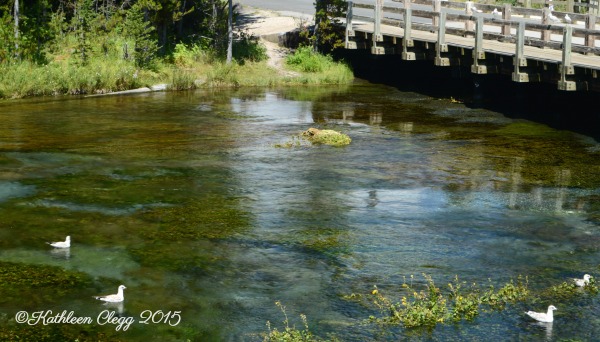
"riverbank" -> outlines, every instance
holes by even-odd
[[[123,94],[140,92],[220,87],[263,86],[315,84],[342,84],[351,82],[353,78],[352,72],[346,65],[338,63],[325,56],[303,54],[291,65],[285,62],[291,52],[276,43],[279,35],[310,23],[312,19],[308,16],[298,13],[282,15],[278,12],[242,7],[237,22],[237,39],[234,48],[234,63],[226,64],[221,57],[199,45],[177,45],[173,54],[154,62],[150,67],[140,67],[132,60],[123,58],[119,45],[103,46],[104,52],[99,52],[85,64],[78,61],[71,46],[65,45],[64,50],[50,55],[46,64],[42,65],[26,61],[0,65],[0,99],[11,99],[35,96]]]

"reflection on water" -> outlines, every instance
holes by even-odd
[[[1,303],[10,316],[20,310],[74,310],[78,316],[94,317],[107,308],[93,301],[91,296],[124,283],[128,289],[125,303],[111,308],[118,316],[138,315],[145,310],[181,311],[182,324],[134,325],[125,332],[97,325],[88,333],[135,340],[160,337],[165,340],[260,340],[267,321],[278,327],[284,318],[273,302],[286,304],[291,321],[306,313],[312,330],[321,335],[331,331],[345,340],[368,340],[380,337],[374,327],[358,323],[377,312],[342,298],[350,293],[368,293],[374,284],[388,293],[399,291],[406,276],[428,274],[441,285],[457,276],[469,282],[501,284],[520,274],[529,276],[533,289],[559,284],[567,278],[597,271],[600,241],[600,161],[596,142],[530,122],[509,120],[494,112],[469,109],[460,104],[367,84],[357,84],[348,88],[321,88],[146,94],[137,96],[25,101],[1,104],[0,151],[0,262],[55,266],[59,270],[83,272],[70,287],[56,281],[41,288],[26,283],[18,289],[0,285]],[[407,338],[439,340],[583,339],[600,333],[600,322],[595,319],[598,298],[588,297],[553,304],[580,313],[577,320],[558,315],[557,325],[531,328],[518,305],[452,327],[440,326],[429,332],[396,331]],[[290,148],[275,148],[311,126],[335,129],[351,135],[352,145],[342,148],[302,145]],[[75,238],[71,249],[49,251],[44,242],[66,234]],[[415,276],[417,288],[424,280]]]

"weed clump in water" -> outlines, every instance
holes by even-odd
[[[348,135],[332,130],[320,130],[316,128],[310,128],[301,134],[307,140],[314,144],[323,144],[335,146],[342,146],[350,144],[351,139]]]
[[[476,284],[466,287],[466,282],[460,282],[457,276],[453,283],[448,284],[449,291],[444,291],[436,286],[432,278],[427,275],[423,275],[427,282],[425,290],[417,291],[405,282],[402,286],[410,295],[402,297],[400,303],[395,303],[381,293],[377,287],[372,291],[372,301],[381,313],[381,317],[370,316],[369,320],[381,326],[396,325],[402,325],[406,328],[425,326],[432,327],[436,325],[464,320],[471,320],[478,316],[483,306],[496,310],[501,310],[509,303],[526,300],[530,294],[527,278],[519,277],[516,283],[512,281],[496,291],[492,285],[486,291],[482,291]]]

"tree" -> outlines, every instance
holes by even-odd
[[[347,0],[315,0],[315,22],[314,43],[317,50],[327,52],[344,46],[344,42],[343,29],[340,24],[340,18],[344,17],[347,9]]]
[[[14,26],[15,46],[15,58],[19,58],[19,29],[19,1],[15,0],[14,7]]]
[[[227,59],[227,64],[230,64],[232,60],[233,38],[233,11],[232,0],[229,0],[228,22],[228,38]]]

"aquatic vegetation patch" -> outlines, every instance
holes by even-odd
[[[334,146],[344,146],[350,144],[351,139],[348,135],[332,130],[322,130],[315,128],[309,128],[308,130],[302,133],[302,137],[314,144],[322,144]]]
[[[110,342],[123,341],[123,337],[119,333],[105,329],[101,326],[93,324],[72,325],[68,324],[52,324],[45,326],[41,324],[37,325],[17,324],[9,321],[0,325],[0,340],[5,341],[30,341],[43,342],[66,341],[103,341]]]
[[[50,299],[55,301],[65,296],[70,292],[75,290],[92,284],[92,280],[90,276],[82,272],[68,271],[60,267],[43,265],[32,265],[20,263],[8,262],[0,261],[0,303],[16,302],[22,303],[24,297],[29,302],[44,302]]]
[[[594,295],[598,294],[599,290],[597,283],[594,277],[591,277],[589,283],[582,287],[576,286],[574,281],[565,281],[558,285],[555,285],[545,290],[540,293],[540,297],[543,298],[551,299],[558,302],[570,300],[578,296],[585,295]]]
[[[183,241],[207,239],[222,239],[241,232],[250,226],[248,214],[236,207],[235,199],[231,199],[215,196],[209,196],[205,198],[198,198],[193,202],[171,207],[158,207],[139,214],[140,218],[158,224],[158,228],[150,231],[142,232],[145,237],[153,240],[172,241]]]
[[[402,286],[405,290],[406,294],[402,297],[400,302],[395,302],[382,294],[377,287],[371,292],[371,301],[381,313],[380,317],[370,316],[369,321],[381,326],[401,325],[407,328],[426,326],[432,327],[436,325],[465,320],[471,320],[478,316],[481,310],[488,308],[499,310],[504,308],[507,304],[526,300],[530,295],[527,278],[519,277],[516,283],[512,281],[496,291],[492,286],[483,292],[475,283],[467,287],[466,282],[459,280],[457,276],[453,283],[448,283],[448,290],[444,291],[436,285],[431,277],[424,274],[424,278],[427,282],[425,289],[418,291],[405,282]]]
[[[278,301],[274,304],[278,306],[284,317],[283,323],[283,327],[280,331],[277,327],[272,328],[270,321],[267,321],[267,325],[268,333],[264,334],[263,342],[299,342],[322,341],[338,341],[333,337],[327,340],[326,340],[314,335],[309,328],[306,315],[300,313],[300,317],[302,322],[303,328],[298,328],[294,325],[290,326],[290,322],[286,312],[286,307]]]

